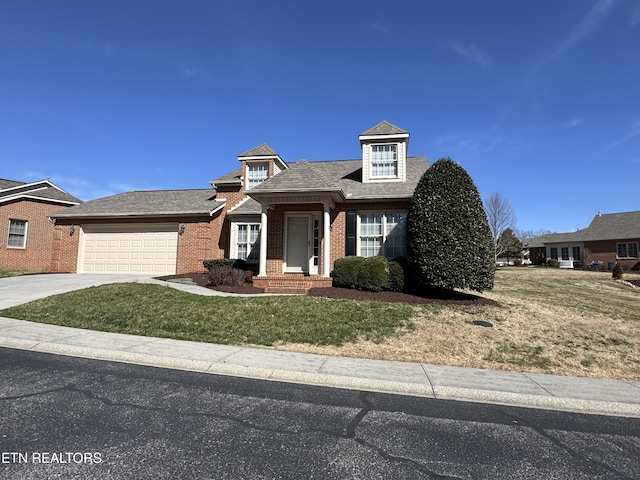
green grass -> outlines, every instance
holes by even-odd
[[[377,302],[361,302],[346,300],[333,300],[302,296],[220,297],[198,296],[164,286],[132,283],[94,287],[51,297],[1,311],[0,316],[87,329],[224,344],[274,345],[280,343],[300,343],[338,346],[361,339],[380,342],[389,337],[415,328],[412,321],[413,310],[409,305]]]
[[[0,269],[0,278],[18,276],[23,275],[27,273],[31,273],[31,272],[24,270],[1,269]]]

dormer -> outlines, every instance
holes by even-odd
[[[387,182],[406,182],[406,161],[409,138],[408,132],[386,121],[382,121],[359,136],[362,152],[362,183]]]
[[[241,174],[242,184],[245,191],[250,190],[263,182],[269,178],[288,168],[287,164],[280,157],[274,150],[265,143],[264,143],[238,156],[238,159],[241,163]]]

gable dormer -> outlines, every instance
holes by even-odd
[[[386,121],[382,121],[359,136],[362,152],[362,183],[387,182],[406,182],[406,161],[409,138],[408,132]]]
[[[264,143],[238,156],[238,159],[241,163],[241,177],[244,190],[250,190],[263,182],[267,179],[277,174],[288,167],[287,165],[274,150],[265,143]]]

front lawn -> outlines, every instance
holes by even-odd
[[[216,297],[194,295],[164,286],[147,284],[128,283],[93,287],[47,298],[1,311],[0,316],[87,329],[224,344],[247,345],[271,345],[285,343],[338,346],[361,339],[373,342],[380,342],[400,331],[406,332],[412,329],[412,309],[409,305],[377,302],[361,302],[300,296]]]

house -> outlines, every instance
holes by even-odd
[[[384,121],[359,135],[362,156],[357,159],[287,163],[266,143],[238,155],[239,168],[212,181],[212,188],[200,190],[129,192],[88,202],[52,215],[56,222],[57,256],[52,268],[56,271],[87,272],[124,272],[161,274],[184,273],[202,270],[202,260],[213,258],[234,258],[246,260],[255,270],[254,285],[269,290],[302,290],[315,286],[330,286],[334,259],[348,255],[399,257],[406,253],[404,227],[411,197],[419,180],[428,167],[426,158],[408,156],[409,132]]]
[[[584,265],[607,269],[613,269],[618,261],[625,271],[638,269],[639,265],[638,246],[640,242],[640,211],[608,214],[597,214],[587,228],[569,233],[548,234],[531,240],[528,245],[531,252],[531,260],[535,263],[542,263],[549,259],[557,259],[561,267],[570,268]]]
[[[47,179],[30,183],[4,179],[0,179],[0,269],[28,270],[33,271],[47,271],[51,268],[52,246],[54,226],[49,220],[49,215],[63,207],[69,207],[80,204],[80,200],[61,189]]]

